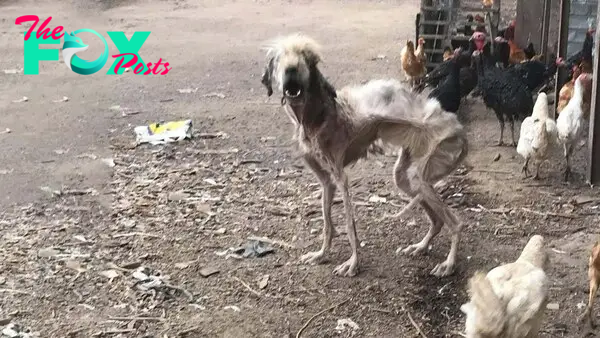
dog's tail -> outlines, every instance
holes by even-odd
[[[468,292],[471,298],[469,303],[463,304],[460,309],[466,314],[466,329],[467,333],[475,333],[482,336],[500,337],[504,330],[506,319],[506,311],[503,303],[494,292],[492,287],[484,272],[477,272],[469,281]]]

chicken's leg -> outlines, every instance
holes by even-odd
[[[503,118],[501,117],[499,117],[500,131],[500,136],[499,140],[497,144],[497,146],[502,146],[504,145],[503,140],[504,131],[505,127],[505,122]]]
[[[535,180],[540,180],[540,178],[539,173],[541,165],[543,161],[539,160],[538,160],[536,164],[536,172],[533,178]]]
[[[512,118],[510,118],[510,124],[511,132],[512,142],[512,146],[515,147],[517,146],[517,143],[515,139],[514,126],[514,119]]]
[[[571,169],[570,160],[571,155],[573,150],[573,146],[570,144],[566,144],[565,142],[564,147],[564,154],[566,161],[566,166],[564,174],[564,180],[566,183],[569,179]]]
[[[310,252],[304,255],[300,258],[301,262],[313,264],[320,263],[331,248],[332,237],[335,235],[335,230],[333,226],[331,215],[331,210],[333,199],[336,189],[335,185],[331,181],[330,174],[323,170],[316,160],[311,157],[306,156],[305,161],[315,174],[322,186],[322,195],[321,199],[322,205],[323,225],[323,229],[322,233],[323,239],[322,245],[320,251]]]
[[[350,194],[349,193],[348,181],[347,176],[342,172],[340,176],[336,178],[337,185],[342,194],[345,213],[345,219],[348,239],[350,243],[352,254],[348,260],[334,269],[334,274],[346,276],[350,277],[356,275],[358,268],[358,241],[355,227],[354,212]]]
[[[522,172],[524,173],[524,177],[527,178],[529,177],[528,167],[529,159],[530,161],[529,157],[527,158],[526,158],[525,162],[522,168]]]

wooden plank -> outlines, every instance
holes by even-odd
[[[468,41],[471,37],[472,36],[456,35],[451,37],[451,40]],[[492,39],[490,35],[487,35],[485,40],[492,41]]]
[[[520,48],[525,48],[529,42],[533,43],[536,52],[542,51],[541,44],[543,16],[543,11],[539,10],[544,8],[544,0],[519,0],[517,3],[517,9],[515,33],[515,41]]]
[[[450,21],[446,21],[442,20],[443,21],[431,20],[425,20],[420,22],[422,23],[420,24],[425,25],[438,25],[442,26],[446,25],[450,23]]]
[[[422,6],[421,9],[421,11],[431,11],[435,12],[444,11],[444,12],[448,11],[448,8],[442,7],[426,6]]]
[[[600,118],[596,118],[597,112],[600,108],[600,87],[598,81],[597,75],[600,70],[600,42],[600,30],[597,29],[595,33],[594,46],[595,51],[593,61],[593,74],[595,74],[592,89],[591,107],[590,114],[588,149],[589,149],[588,157],[587,184],[598,184],[600,181]],[[597,10],[597,20],[600,19],[600,10]],[[600,9],[600,1],[598,5]]]
[[[550,59],[548,51],[548,46],[550,26],[551,4],[551,0],[544,0],[544,14],[543,16],[542,27],[541,46],[540,51],[544,56],[544,61],[547,63]]]
[[[422,34],[419,36],[425,39],[433,39],[442,40],[446,38],[446,35],[438,34]]]
[[[443,54],[444,50],[442,49],[424,49],[424,52],[428,54]]]
[[[559,19],[559,28],[558,47],[557,56],[562,57],[565,59],[567,58],[566,54],[567,50],[568,40],[569,30],[568,32],[570,9],[570,0],[560,0]],[[558,95],[562,86],[566,81],[567,75],[567,70],[561,67],[557,71],[555,87],[556,90],[555,95],[554,114],[554,118],[556,115],[556,110],[559,100]]]
[[[491,8],[476,7],[470,6],[461,6],[460,9],[461,12],[470,12],[489,13],[499,13],[499,9]]]

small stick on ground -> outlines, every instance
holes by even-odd
[[[85,328],[80,328],[75,330],[67,332],[67,337],[72,337],[83,331],[85,331]]]
[[[391,314],[393,313],[392,311],[378,308],[369,307],[369,309],[373,311],[387,314]]]
[[[541,216],[551,216],[567,218],[573,219],[578,217],[572,215],[564,214],[549,212],[541,212],[529,209],[529,208],[522,207],[521,209],[526,212],[532,213]]]
[[[0,289],[0,293],[9,293],[22,294],[31,295],[31,293],[26,291],[23,291],[15,289]]]
[[[245,282],[239,278],[237,277],[232,277],[239,282],[248,290],[260,298],[262,295],[261,293],[253,289]]]
[[[154,234],[145,233],[139,232],[130,232],[132,233],[128,233],[116,234],[112,235],[113,238],[130,237],[135,236],[147,237],[160,238],[161,236]]]
[[[164,319],[165,318],[155,317],[115,317],[109,316],[110,321],[111,320],[122,321],[134,321],[132,320],[139,321],[163,321]]]
[[[197,326],[195,326],[178,332],[177,331],[176,336],[184,336],[199,329],[201,327]]]
[[[409,320],[414,327],[420,335],[423,338],[427,338],[427,337],[423,332],[416,322],[414,320],[411,315],[409,311],[408,311],[404,308],[402,308],[405,313],[406,313]]]
[[[349,298],[345,300],[319,312],[314,315],[310,318],[309,319],[296,334],[296,338],[300,338],[300,337],[302,333],[314,319],[324,313],[332,310],[348,302],[351,298]]]
[[[137,331],[134,329],[115,329],[113,330],[107,330],[98,332],[92,335],[94,337],[100,337],[106,335],[114,334],[129,333]]]
[[[282,247],[293,249],[297,249],[298,248],[294,245],[281,240],[266,238],[268,237],[251,236],[247,239],[253,241],[253,240],[257,241],[261,241],[272,245],[278,245]]]
[[[492,170],[478,169],[473,169],[475,170],[471,170],[471,172],[491,173],[500,174],[512,175],[514,173],[507,171]]]

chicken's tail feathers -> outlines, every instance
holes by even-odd
[[[532,116],[540,118],[548,117],[549,115],[549,109],[548,105],[547,94],[543,92],[539,93],[537,98],[534,104]]]
[[[467,317],[466,324],[466,331],[476,333],[485,336],[500,336],[505,327],[506,317],[506,312],[504,304],[499,297],[495,294],[492,286],[485,273],[478,271],[474,276],[470,278],[468,285],[468,291],[470,298],[469,302],[461,306],[461,311],[465,313]]]
[[[544,244],[544,238],[540,235],[533,235],[530,239],[524,248],[522,252],[517,261],[525,261],[541,269],[545,270],[546,265],[548,261],[548,256],[545,251]]]

